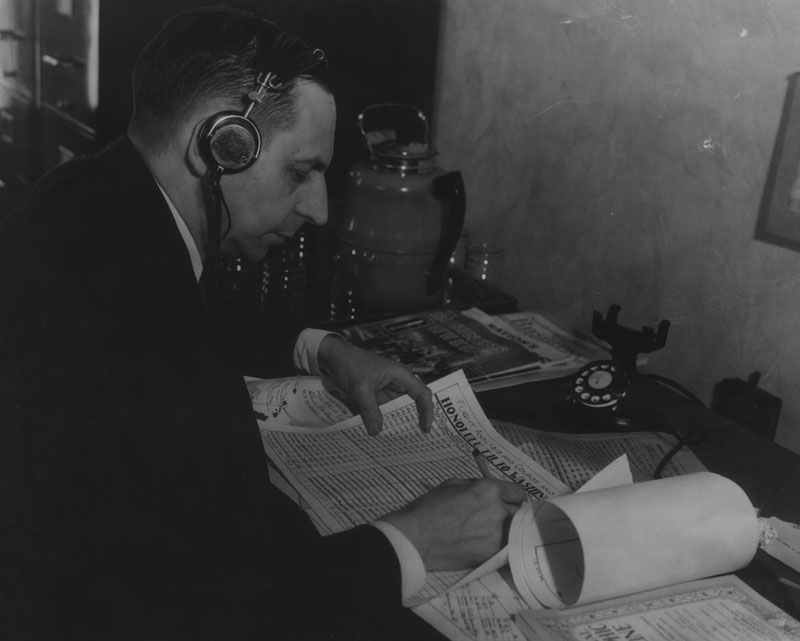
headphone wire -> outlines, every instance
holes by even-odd
[[[206,254],[203,266],[203,273],[200,280],[201,291],[208,307],[212,312],[212,316],[216,314],[221,298],[221,277],[222,265],[221,240],[230,232],[231,222],[230,213],[220,183],[220,179],[223,172],[221,167],[217,167],[209,174],[206,182],[207,190],[207,233]],[[221,221],[223,208],[225,210],[228,222],[224,236],[221,232]]]
[[[232,225],[231,213],[223,192],[221,185],[222,167],[218,167],[210,174],[210,179],[212,199],[212,206],[210,214],[208,217],[208,240],[209,258],[215,255],[220,258],[222,254],[221,247],[221,243],[227,236],[230,232]],[[223,209],[225,213],[226,228],[223,234],[222,230],[222,215]]]

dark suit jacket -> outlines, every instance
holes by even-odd
[[[268,483],[264,454],[240,367],[224,344],[226,335],[210,322],[184,244],[158,188],[128,139],[120,139],[94,158],[76,159],[45,177],[18,210],[0,224],[0,637],[7,639],[188,639],[423,638],[433,631],[400,606],[399,566],[383,534],[367,525],[323,540],[296,507]],[[268,354],[274,375],[289,373],[293,334],[264,332],[254,352]]]

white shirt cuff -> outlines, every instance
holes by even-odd
[[[301,332],[296,341],[293,356],[293,365],[298,369],[312,375],[321,376],[317,358],[319,347],[323,339],[333,332],[310,328],[306,328]]]
[[[396,553],[400,564],[401,574],[402,598],[404,602],[425,586],[426,578],[426,570],[420,554],[408,538],[399,530],[390,524],[382,521],[376,521],[370,524],[379,529],[388,539]]]

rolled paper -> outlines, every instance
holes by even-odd
[[[708,471],[622,486],[561,496],[526,506],[515,515],[509,535],[509,562],[515,584],[523,597],[534,607],[560,608],[597,601],[738,570],[748,564],[757,550],[759,532],[756,511],[742,489],[731,480]]]

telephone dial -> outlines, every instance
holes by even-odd
[[[661,320],[656,331],[650,327],[644,327],[639,331],[622,326],[618,324],[619,305],[611,305],[605,318],[597,311],[593,312],[592,331],[594,336],[610,345],[611,359],[591,362],[584,366],[571,380],[565,403],[567,409],[593,421],[598,421],[608,426],[620,428],[635,428],[636,403],[633,392],[639,375],[637,368],[637,358],[639,354],[653,352],[665,346],[670,324],[668,320]]]

